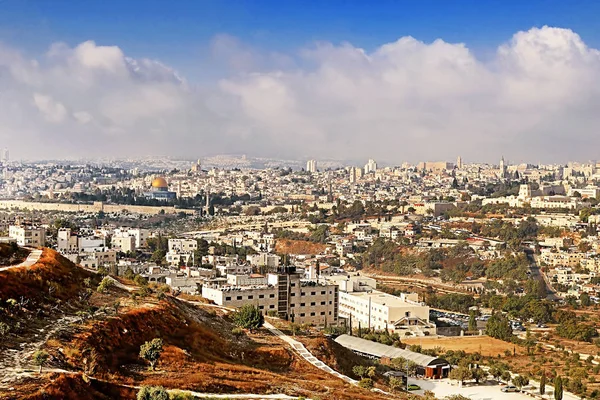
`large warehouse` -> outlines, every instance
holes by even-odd
[[[380,359],[385,358],[389,359],[402,358],[416,363],[419,367],[417,373],[428,378],[439,379],[447,377],[450,369],[450,365],[446,360],[390,346],[353,336],[347,335],[342,335],[334,339],[337,343],[359,354],[367,357]]]

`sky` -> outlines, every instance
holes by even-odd
[[[66,1],[0,0],[0,146],[9,148],[13,159],[158,156],[194,158],[217,154],[235,154],[296,159],[376,160],[391,164],[429,160],[453,160],[460,155],[465,162],[497,162],[502,155],[511,162],[545,163],[597,159],[600,94],[600,24],[596,23],[600,1],[426,1],[294,1],[157,1]]]

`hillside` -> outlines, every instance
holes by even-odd
[[[324,244],[301,240],[281,239],[277,239],[276,244],[275,252],[279,254],[313,254],[311,255],[319,254],[325,251],[326,247]]]
[[[135,399],[136,387],[144,385],[162,385],[169,389],[190,390],[201,393],[246,394],[263,394],[278,393],[324,399],[382,399],[386,397],[349,384],[318,369],[304,360],[287,345],[265,329],[234,334],[234,326],[227,311],[163,294],[164,288],[154,286],[138,287],[137,292],[111,287],[103,294],[95,290],[102,277],[91,275],[51,250],[44,250],[41,261],[32,267],[8,270],[0,277],[0,299],[4,305],[7,298],[19,297],[24,292],[41,311],[40,315],[28,306],[2,313],[0,320],[24,323],[22,331],[9,332],[0,350],[0,399]],[[150,371],[146,362],[139,358],[139,345],[154,338],[161,338],[164,342],[164,349],[155,371]],[[30,359],[37,349],[45,350],[50,356],[40,375]],[[344,363],[335,359],[337,351],[324,355],[324,361],[333,363],[336,367]],[[344,369],[349,368],[353,360],[345,362]]]

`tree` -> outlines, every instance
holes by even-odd
[[[477,329],[477,325],[476,316],[474,311],[471,311],[469,316],[468,329],[470,331],[476,331]]]
[[[539,392],[540,390],[540,395],[544,395],[545,393],[546,380],[546,376],[545,371],[544,371],[541,376],[540,381],[540,385]]]
[[[511,379],[511,375],[509,371],[503,371],[501,377],[502,380],[508,383]]]
[[[140,390],[137,395],[137,400],[169,400],[169,395],[167,391],[163,387],[159,386],[153,386],[155,387],[147,386],[142,386]]]
[[[41,375],[43,366],[47,361],[49,357],[48,353],[47,352],[42,350],[37,350],[33,355],[33,359],[34,363],[40,367],[39,372]]]
[[[512,378],[513,385],[514,384],[517,388],[521,389],[524,385],[525,386],[529,383],[529,379],[521,375],[518,375]]]
[[[140,346],[140,351],[139,356],[149,362],[152,370],[155,370],[155,366],[163,350],[163,342],[161,338],[156,338],[151,341],[147,342]]]
[[[463,384],[465,380],[472,379],[472,373],[470,369],[465,365],[461,365],[456,368],[452,369],[449,374],[449,378],[451,379],[458,380],[461,384],[462,385]]]
[[[404,386],[404,383],[402,379],[399,379],[391,376],[388,383],[392,391],[399,391],[403,390]]]
[[[363,378],[358,382],[358,386],[367,389],[372,389],[374,385],[373,380],[369,378]]]
[[[260,311],[258,307],[252,304],[246,304],[239,308],[233,315],[233,320],[236,325],[242,328],[251,330],[260,328],[264,323],[264,317]]]
[[[591,302],[590,295],[584,292],[580,296],[580,302],[582,307],[586,307],[590,306]]]
[[[489,374],[499,381],[502,375],[503,371],[500,367],[494,365],[489,368]]]
[[[486,328],[486,334],[492,337],[503,340],[507,341],[511,341],[513,337],[513,333],[508,319],[500,313],[496,312],[490,318],[487,323]]]
[[[557,400],[562,400],[563,398],[563,384],[561,376],[557,376],[554,381],[554,399]]]
[[[357,376],[361,378],[361,379],[365,377],[366,375],[366,367],[361,365],[357,365],[352,368],[352,372]]]
[[[488,374],[488,372],[487,372],[482,369],[478,367],[479,368],[473,368],[471,371],[473,380],[474,379],[477,385],[480,381],[487,378]]]
[[[114,284],[113,280],[109,277],[105,276],[98,286],[96,290],[100,293],[106,293]]]

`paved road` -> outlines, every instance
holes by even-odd
[[[42,250],[40,249],[35,249],[31,251],[31,252],[26,259],[26,260],[19,264],[14,265],[0,268],[0,271],[3,271],[14,268],[29,267],[37,263],[42,254]]]
[[[546,276],[540,269],[536,262],[535,257],[531,254],[526,254],[531,263],[530,266],[531,275],[530,278],[535,279],[542,283],[545,288],[547,295],[547,300],[553,301],[557,301],[562,299],[562,297],[558,296],[556,292],[548,281]]]

